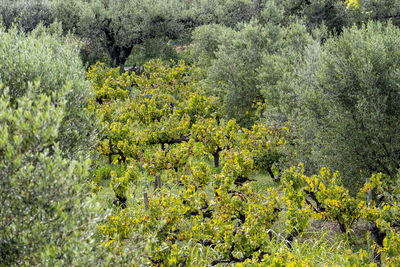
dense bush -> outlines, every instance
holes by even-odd
[[[399,231],[400,223],[400,211],[398,203],[399,195],[399,176],[391,177],[380,174],[372,175],[359,191],[356,196],[352,196],[349,191],[343,185],[339,172],[331,173],[329,169],[323,167],[317,175],[308,176],[304,174],[304,169],[301,164],[298,168],[292,167],[283,174],[281,187],[284,193],[283,201],[288,205],[288,227],[291,231],[287,239],[290,240],[303,232],[309,224],[312,217],[326,221],[336,221],[342,233],[351,238],[352,233],[358,221],[363,221],[368,225],[365,229],[373,238],[373,246],[367,249],[373,256],[373,261],[379,265],[385,262],[390,266],[399,264],[399,247],[397,241],[400,237]],[[359,257],[353,254],[351,258],[345,259],[348,264],[354,260],[359,260],[364,257]]]

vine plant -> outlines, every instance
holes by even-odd
[[[398,179],[390,179],[380,174],[372,176],[355,197],[341,183],[340,174],[323,167],[317,175],[305,175],[303,166],[293,167],[282,173],[279,186],[258,194],[249,185],[251,174],[258,170],[267,170],[274,179],[273,168],[283,159],[287,158],[285,147],[288,128],[270,127],[260,123],[248,128],[240,127],[235,120],[223,120],[219,111],[220,100],[209,96],[198,87],[196,81],[196,68],[187,66],[184,62],[164,63],[158,60],[147,63],[143,74],[120,74],[118,69],[109,69],[99,63],[89,69],[87,77],[93,83],[94,93],[92,104],[104,129],[103,137],[98,146],[98,152],[104,156],[104,168],[111,179],[111,186],[117,198],[115,202],[121,209],[100,227],[103,243],[111,249],[121,252],[124,245],[133,235],[142,237],[146,244],[141,260],[145,263],[155,265],[190,265],[194,263],[193,250],[209,256],[195,263],[202,265],[216,265],[221,263],[244,264],[264,262],[285,264],[283,259],[296,261],[291,251],[291,242],[306,230],[311,219],[336,222],[345,237],[349,237],[355,224],[361,220],[368,222],[375,242],[374,254],[376,263],[380,264],[384,261],[394,264],[399,261],[400,250],[398,228],[400,220],[398,200],[399,192]],[[283,210],[288,219],[285,223],[287,248],[276,254],[272,253],[276,239],[271,230]],[[129,191],[133,186],[139,187],[144,193],[143,201],[128,201]],[[348,261],[360,265],[366,254],[360,252],[349,257]],[[149,188],[149,184],[154,184],[154,190]]]

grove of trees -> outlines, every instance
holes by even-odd
[[[1,0],[0,8],[0,266],[112,265],[183,266],[399,266],[400,260],[400,1],[374,0],[125,0]]]

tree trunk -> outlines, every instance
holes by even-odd
[[[213,154],[214,160],[214,165],[217,169],[219,166],[219,152],[217,152]]]
[[[123,68],[132,50],[135,43],[135,42],[125,46],[119,45],[118,45],[116,41],[116,37],[118,34],[118,30],[116,33],[112,31],[110,27],[112,21],[111,19],[107,19],[106,18],[104,27],[102,29],[105,35],[106,40],[105,45],[111,59],[110,64],[111,67],[120,67],[120,72],[122,73],[124,69]]]
[[[219,146],[214,154],[212,154],[212,155],[214,159],[214,167],[218,168],[219,166],[219,152],[223,151],[222,150]]]
[[[270,166],[266,168],[268,169],[267,170],[270,175],[270,177],[273,178],[271,179],[275,181],[275,179],[276,179],[274,174]]]
[[[377,245],[382,248],[383,246],[383,241],[386,236],[386,233],[382,232],[376,224],[375,222],[370,225],[370,229],[371,233],[373,236]],[[381,255],[380,251],[378,254],[377,247],[374,251],[374,260],[378,267],[382,265],[381,260]]]
[[[124,70],[124,66],[133,48],[133,45],[125,46],[119,46],[113,45],[108,48],[108,51],[111,59],[110,66],[114,68],[115,67],[120,67],[121,74]]]

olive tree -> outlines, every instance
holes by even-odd
[[[199,26],[211,24],[217,24],[229,27],[233,27],[237,24],[243,22],[250,22],[251,19],[259,18],[266,4],[269,0],[201,0],[199,1],[180,1],[180,5],[182,11],[179,16],[179,22],[183,24],[185,28],[192,30]]]
[[[282,25],[283,17],[283,11],[271,0],[264,8],[262,21],[254,20],[249,23],[238,24],[235,29],[215,24],[207,25],[198,28],[194,31],[192,49],[193,55],[197,56],[199,63],[205,70],[205,78],[202,82],[209,92],[218,96],[223,100],[223,110],[226,117],[236,119],[243,125],[250,126],[257,118],[256,111],[261,103],[265,101],[270,104],[270,108],[278,108],[281,104],[279,98],[292,94],[288,79],[293,79],[294,66],[300,61],[305,48],[311,39],[301,22],[293,22],[286,27]]]
[[[308,29],[310,32],[314,29],[320,27],[323,23],[331,33],[341,33],[342,29],[347,26],[350,26],[354,21],[352,10],[346,8],[347,6],[346,1],[342,0],[284,0],[279,2],[283,7],[285,11],[285,16],[294,16],[304,18]]]
[[[0,18],[3,24],[6,28],[10,28],[14,24],[18,24],[20,28],[27,32],[32,31],[35,27],[41,23],[45,25],[51,24],[54,20],[50,6],[50,0],[2,0],[0,3]]]
[[[265,50],[262,54],[262,61],[261,65],[257,70],[258,75],[257,78],[258,83],[257,87],[262,95],[265,99],[265,106],[261,115],[267,123],[278,124],[286,123],[291,118],[291,114],[296,110],[298,103],[295,90],[299,74],[299,68],[304,60],[306,48],[314,42],[312,38],[308,33],[304,24],[298,22],[282,29],[281,37],[277,40],[276,51],[271,51]]]
[[[369,20],[375,20],[385,22],[391,21],[394,25],[399,26],[400,24],[400,0],[360,0],[356,1],[357,5],[353,9],[356,13],[360,13],[362,21]]]
[[[123,66],[131,53],[134,46],[143,44],[146,40],[153,39],[161,36],[174,39],[179,31],[179,26],[176,22],[176,17],[177,7],[175,1],[155,1],[147,0],[143,1],[133,0],[124,1],[120,0],[116,1],[106,0],[81,1],[81,9],[78,30],[82,36],[86,38],[91,42],[100,42],[101,46],[107,51],[111,60],[110,65],[114,67],[117,66]]]
[[[400,55],[397,50],[400,45],[400,30],[391,24],[387,25],[379,23],[370,22],[361,28],[353,27],[345,30],[340,37],[329,39],[322,47],[312,46],[306,59],[305,75],[301,77],[302,81],[296,89],[302,115],[297,118],[297,126],[299,130],[299,135],[305,140],[304,145],[308,145],[314,161],[321,165],[327,165],[333,169],[337,169],[344,175],[346,184],[353,188],[365,181],[359,180],[367,173],[381,172],[393,178],[400,166],[400,96]]]
[[[4,85],[0,92],[4,92],[4,88],[8,88],[9,92],[10,101],[14,102],[28,90],[29,82],[35,82],[40,83],[40,87],[34,87],[30,90],[35,90],[38,95],[42,93],[49,95],[60,88],[66,92],[61,97],[67,101],[58,138],[59,142],[64,154],[73,157],[80,151],[86,151],[95,141],[95,123],[90,114],[86,108],[88,100],[91,94],[91,90],[89,85],[85,80],[85,75],[80,58],[76,56],[79,52],[79,43],[71,36],[62,37],[62,31],[59,24],[54,24],[47,30],[42,26],[34,30],[26,39],[18,37],[24,33],[17,33],[14,29],[8,34],[3,31],[0,46],[0,79]],[[71,45],[66,49],[62,41],[57,41],[57,38],[62,39]]]
[[[30,34],[26,34],[13,28],[6,31],[0,26],[0,204],[0,266],[73,265],[84,265],[104,262],[100,250],[94,255],[89,254],[96,249],[96,245],[90,243],[95,232],[95,215],[87,190],[86,182],[88,178],[89,164],[88,156],[84,157],[79,151],[83,149],[82,143],[90,143],[90,138],[95,132],[75,128],[79,127],[90,127],[90,123],[83,125],[86,117],[75,109],[84,108],[86,99],[85,95],[89,89],[85,81],[84,70],[78,55],[78,48],[72,41],[50,33],[58,30],[40,27]],[[73,132],[87,133],[80,135],[80,140],[74,141]]]

